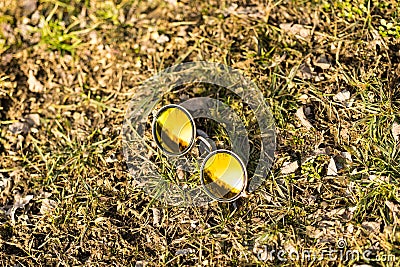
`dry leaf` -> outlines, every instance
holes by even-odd
[[[349,100],[351,95],[349,91],[348,90],[344,90],[340,92],[333,97],[333,100],[341,103],[346,106],[348,106],[348,100]]]
[[[289,242],[285,243],[284,248],[287,253],[289,253],[289,255],[293,255],[291,254],[297,253],[298,250],[296,248],[292,241],[287,241]]]
[[[398,212],[399,210],[397,206],[397,204],[396,206],[393,202],[387,201],[385,201],[385,203],[389,208],[392,212]]]
[[[179,165],[176,170],[176,173],[179,180],[184,180],[185,178],[185,173],[183,167],[180,165]]]
[[[106,217],[99,217],[95,219],[94,222],[94,223],[98,225],[98,224],[102,224],[104,220],[105,221],[106,221],[109,219]]]
[[[287,23],[283,23],[279,25],[282,30],[288,33],[290,33],[294,35],[299,39],[305,39],[311,36],[311,30],[306,28],[305,27],[305,26],[298,24]]]
[[[334,159],[333,158],[332,156],[330,159],[330,161],[328,166],[327,175],[330,176],[335,176],[339,175],[337,173],[337,167]]]
[[[369,175],[369,177],[368,177],[371,181],[378,182],[388,182],[390,181],[389,177],[385,176],[378,176],[374,174],[373,175]]]
[[[378,222],[363,222],[362,225],[362,227],[369,231],[374,232],[376,233],[380,231],[380,223]]]
[[[353,208],[338,208],[332,210],[327,213],[326,212],[326,216],[332,219],[341,219],[341,221],[349,221],[353,218],[354,210]],[[330,223],[335,223],[330,221],[325,221],[329,224]]]
[[[327,55],[321,55],[314,63],[315,66],[319,67],[324,70],[329,69],[331,65],[328,60],[326,56]]]
[[[18,208],[24,208],[26,204],[27,204],[33,199],[33,195],[26,195],[25,197],[21,197],[21,194],[17,193],[14,197],[14,203],[12,207],[7,211],[7,213],[11,218],[12,223],[15,223],[15,213]]]
[[[283,166],[281,170],[282,175],[283,174],[287,174],[295,172],[299,167],[299,165],[297,161],[293,161],[295,162],[288,163]]]
[[[314,150],[314,154],[315,156],[320,155],[329,155],[330,151],[331,150],[327,147],[325,148],[317,148]],[[310,158],[312,158],[311,156]]]
[[[285,60],[286,56],[286,54],[281,55],[283,56],[275,55],[273,58],[273,60],[270,66],[268,67],[271,68],[272,68],[278,65]]]
[[[324,235],[324,234],[323,230],[319,229],[315,228],[317,227],[310,226],[306,226],[306,231],[307,235],[311,238],[317,239]]]
[[[22,8],[22,12],[24,16],[27,16],[33,13],[37,8],[37,0],[22,0],[20,3],[20,4]]]
[[[153,226],[159,226],[160,218],[160,210],[156,208],[152,208],[153,214]]]
[[[3,200],[1,201],[6,201],[7,196],[8,194],[9,196],[12,185],[12,181],[11,178],[5,178],[0,172],[0,179],[1,177],[0,184],[0,196]]]
[[[392,126],[392,134],[395,140],[395,141],[399,141],[400,137],[400,124],[399,124],[396,122],[394,122]]]
[[[26,195],[25,197],[21,197],[21,195],[20,194],[16,194],[14,198],[14,207],[17,208],[22,208],[27,204],[33,199],[33,195]]]
[[[40,210],[40,213],[43,215],[51,215],[57,207],[58,205],[56,201],[49,199],[43,199],[42,202]]]
[[[43,189],[40,189],[39,194],[37,196],[38,200],[39,199],[49,198],[52,194],[52,193],[44,191]]]
[[[108,157],[106,158],[106,162],[109,163],[113,163],[118,161],[117,157],[116,157],[115,153],[113,153]]]
[[[305,108],[301,107],[296,111],[296,115],[300,121],[302,125],[308,129],[309,131],[312,127],[313,128],[312,124],[309,122],[304,113],[304,109]]]
[[[296,75],[298,77],[304,80],[308,80],[313,78],[316,74],[311,68],[311,67],[306,64],[301,64],[298,69]]]
[[[300,96],[299,99],[302,103],[303,104],[307,104],[309,97],[308,95],[304,94]]]
[[[190,249],[181,249],[176,251],[175,255],[186,255],[191,254],[195,252],[193,249],[189,248]]]
[[[341,152],[341,154],[344,158],[350,162],[352,162],[352,160],[351,153],[344,151],[345,152]]]

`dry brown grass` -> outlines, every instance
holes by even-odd
[[[400,257],[398,221],[399,213],[400,148],[394,125],[399,120],[400,82],[400,5],[393,0],[382,3],[375,1],[272,1],[261,3],[250,1],[227,2],[173,1],[55,1],[23,1],[26,5],[7,0],[0,3],[0,259],[3,266],[68,265],[109,266],[172,266],[303,265],[344,265],[368,261],[294,261],[264,260],[258,256],[265,248],[303,251],[309,249],[317,252],[337,245],[338,240],[347,240],[347,250],[371,251]],[[265,183],[255,193],[233,205],[216,203],[200,208],[161,208],[136,186],[127,172],[122,152],[120,132],[126,106],[142,82],[164,68],[180,63],[201,60],[223,63],[243,71],[262,91],[275,117],[278,139],[275,164]],[[283,164],[297,161],[300,166],[297,170],[281,172]],[[327,175],[331,157],[338,164],[337,176]],[[333,97],[348,90],[351,99]],[[388,266],[399,263],[382,261],[369,264]],[[304,107],[303,123],[295,114]],[[347,161],[341,152],[348,152],[352,159]],[[304,119],[313,126],[304,127]]]

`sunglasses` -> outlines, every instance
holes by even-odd
[[[181,106],[173,104],[169,104],[161,108],[154,117],[152,125],[152,132],[153,138],[158,148],[165,154],[169,156],[181,156],[189,152],[197,141],[207,154],[203,160],[200,169],[200,181],[207,195],[216,200],[222,202],[231,202],[236,200],[243,195],[247,184],[247,173],[245,165],[238,155],[229,150],[221,149],[216,149],[215,145],[211,143],[203,131],[197,129],[191,113]]]

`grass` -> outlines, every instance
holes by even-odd
[[[284,265],[289,266],[316,265],[341,266],[361,263],[382,266],[399,265],[382,258],[384,254],[400,257],[398,224],[399,206],[400,148],[392,133],[393,123],[400,120],[399,30],[399,4],[395,1],[358,0],[354,1],[282,1],[260,4],[250,1],[246,3],[173,1],[63,1],[48,0],[40,2],[29,15],[12,0],[0,5],[0,260],[2,265],[35,265],[204,266]],[[128,172],[122,150],[121,130],[127,105],[144,81],[163,69],[178,63],[201,60],[223,63],[240,70],[260,88],[274,116],[277,132],[277,146],[274,165],[262,186],[247,197],[230,204],[214,203],[204,207],[192,208],[165,207],[139,189]],[[253,113],[226,90],[208,85],[194,84],[165,96],[163,103],[180,103],[180,97],[211,96],[229,104],[243,121],[250,135],[252,160],[249,169],[250,173],[257,158],[259,139]],[[320,252],[335,247],[342,238],[347,242],[346,252],[372,250],[374,255],[382,254],[381,259],[292,261],[280,261],[277,257],[267,260],[264,252],[276,249]],[[225,129],[210,121],[198,120],[199,127],[206,130],[221,148],[230,148]],[[29,126],[28,132],[14,133],[9,130],[19,122],[26,123],[28,114],[39,114],[40,125]],[[180,182],[169,161],[154,154],[154,159],[169,180]],[[314,126],[307,130],[295,114],[300,107],[306,110],[306,119]],[[18,208],[13,222],[8,211],[28,195],[34,198]],[[326,175],[332,157],[338,164],[337,176]],[[344,102],[333,99],[336,94],[345,90],[350,91],[350,98]],[[298,161],[299,169],[284,174],[284,164]],[[30,90],[30,72],[44,90]],[[323,54],[328,59],[328,67],[317,62]],[[186,177],[193,187],[198,181],[193,177]],[[351,160],[345,158],[343,151],[351,154]],[[285,26],[285,22],[300,26]]]

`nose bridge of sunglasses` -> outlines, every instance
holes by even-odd
[[[203,131],[199,129],[197,129],[196,132],[197,136],[196,139],[198,146],[199,152],[199,156],[200,158],[204,158],[206,156],[211,152],[217,149],[215,142]]]
[[[191,115],[194,119],[201,118],[205,118],[214,121],[223,126],[228,136],[231,143],[231,150],[239,155],[246,167],[250,156],[250,144],[246,127],[242,120],[235,111],[227,104],[217,99],[206,97],[195,97],[197,98],[192,98],[180,103],[180,106],[184,107]]]

